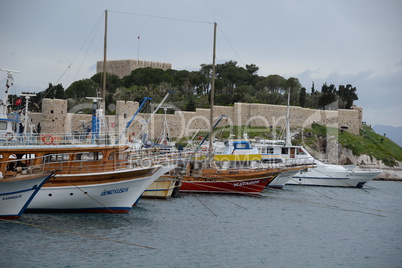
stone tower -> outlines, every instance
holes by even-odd
[[[149,67],[156,68],[164,70],[172,69],[172,64],[168,63],[157,62],[137,60],[113,60],[106,62],[106,72],[117,76],[121,78],[130,74],[134,70],[140,68],[144,68]],[[103,61],[97,61],[97,73],[103,72]]]

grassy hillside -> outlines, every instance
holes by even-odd
[[[303,135],[303,142],[310,146],[314,147],[315,144],[319,144],[318,140],[326,139],[327,135],[336,136],[337,134],[339,144],[344,148],[351,150],[355,156],[359,156],[365,154],[376,158],[382,160],[385,165],[390,166],[395,166],[397,161],[402,161],[402,148],[397,144],[388,138],[378,134],[371,128],[368,126],[363,126],[358,136],[345,131],[341,131],[334,128],[327,128],[317,124],[313,124],[311,129],[305,129],[303,133],[310,132],[310,135]]]

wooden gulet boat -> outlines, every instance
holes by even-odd
[[[16,157],[23,165],[34,169],[40,166],[45,170],[56,170],[57,174],[50,180],[46,182],[29,205],[26,211],[35,212],[80,212],[103,213],[128,213],[132,206],[151,183],[163,174],[174,167],[167,165],[163,165],[151,162],[147,162],[140,166],[133,166],[128,159],[128,153],[124,151],[129,146],[101,145],[79,146],[25,146],[9,148],[0,147],[0,154],[2,158],[0,165],[0,170],[5,173],[10,172],[5,162],[11,157]]]
[[[191,176],[187,175],[183,176],[182,184],[180,188],[180,192],[201,193],[219,193],[232,194],[255,195],[259,195],[266,186],[280,171],[278,170],[250,170],[244,169],[240,170],[231,170],[205,169],[201,169],[200,174]]]
[[[23,174],[23,172],[15,172],[14,174],[5,176],[1,175],[0,178],[0,219],[19,219],[27,207],[33,199],[43,185],[47,180],[53,176],[53,173],[48,172],[44,172],[32,173]]]
[[[267,167],[260,162],[261,158],[261,154],[236,154],[232,155],[220,154],[215,154],[211,161],[192,161],[188,163],[184,172],[180,192],[203,193],[221,193],[251,195],[259,195],[264,189],[275,177],[284,172],[295,172],[295,170],[300,170],[304,167],[290,167],[286,168],[280,167],[277,168]]]
[[[44,171],[38,166],[37,168],[33,169],[22,164],[20,160],[14,158],[8,162],[1,159],[0,165],[7,167],[7,171],[0,172],[0,219],[19,219],[28,206],[45,182],[53,176],[54,172]]]

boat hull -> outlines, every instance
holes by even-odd
[[[191,177],[187,176],[183,177],[182,184],[180,188],[180,192],[201,193],[220,193],[231,194],[254,195],[259,195],[268,184],[279,172],[267,171],[245,172],[223,172],[215,173],[208,171],[200,177]]]
[[[177,178],[173,177],[166,177],[162,176],[153,182],[144,192],[142,196],[144,198],[150,198],[167,199],[171,197],[176,186]]]
[[[284,171],[279,174],[273,178],[273,180],[269,183],[267,187],[279,189],[282,189],[285,185],[292,177],[293,176],[299,172],[299,170],[292,170],[288,171]]]
[[[366,171],[362,170],[360,171],[352,171],[340,173],[334,172],[330,172],[330,170],[318,169],[309,169],[309,171],[299,173],[292,177],[286,184],[289,185],[321,186],[338,187],[361,188],[365,184],[373,179],[381,173],[381,171]]]
[[[26,212],[61,212],[96,213],[129,213],[130,209],[140,197],[146,188],[154,181],[172,168],[159,166],[157,169],[155,166],[150,174],[139,177],[137,170],[132,170],[133,175],[126,171],[124,173],[117,171],[108,174],[111,182],[91,183],[77,185],[55,186],[44,185],[35,198],[27,208]],[[122,173],[127,178],[116,181],[112,178],[119,177]],[[71,178],[73,179],[80,175],[76,174]],[[100,175],[100,177],[105,178],[106,174]],[[81,174],[85,176],[89,176],[89,174]],[[57,176],[54,183],[57,184]],[[90,174],[91,177],[97,174]],[[136,178],[129,178],[133,176]],[[109,179],[103,179],[105,181]]]
[[[22,214],[38,192],[43,185],[53,174],[43,174],[38,176],[29,176],[25,179],[12,180],[8,179],[0,179],[0,218],[5,219],[19,219]]]

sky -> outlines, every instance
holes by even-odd
[[[0,68],[21,71],[14,75],[14,85],[10,93],[15,94],[22,92],[41,92],[50,84],[62,84],[65,89],[74,81],[89,78],[95,74],[97,61],[103,60],[104,14],[108,9],[108,31],[107,60],[136,59],[171,63],[174,70],[199,70],[201,64],[212,64],[213,22],[217,23],[216,63],[222,63],[232,60],[244,68],[247,63],[259,66],[258,76],[277,74],[287,78],[296,77],[309,93],[313,82],[317,91],[325,83],[337,86],[349,84],[357,88],[358,100],[354,104],[363,107],[363,120],[372,125],[402,126],[402,29],[402,0],[247,0],[149,0],[145,1],[131,0],[71,0],[67,1],[47,0],[0,0]],[[0,72],[1,93],[5,91],[6,72]]]

